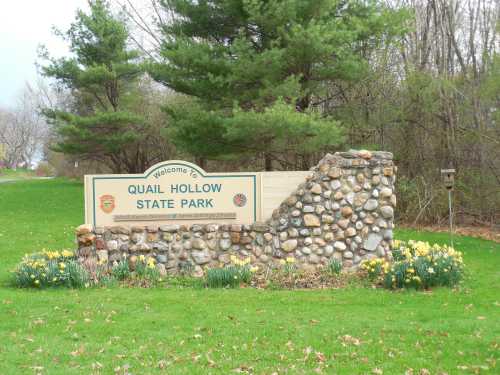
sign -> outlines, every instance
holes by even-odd
[[[95,226],[134,225],[181,223],[189,224],[214,222],[223,223],[251,223],[260,219],[260,175],[256,173],[207,173],[197,166],[189,162],[173,160],[159,163],[148,169],[144,174],[116,175],[85,175],[86,222]]]

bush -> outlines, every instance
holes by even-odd
[[[361,268],[368,272],[368,276],[373,279],[379,279],[384,287],[390,289],[406,288],[425,289],[437,286],[446,286],[451,287],[457,285],[463,277],[464,271],[464,267],[461,253],[448,246],[435,244],[431,246],[428,242],[410,241],[407,243],[399,241],[394,241],[393,260],[391,264],[381,260],[375,260],[364,262]]]
[[[75,259],[75,255],[72,251],[64,250],[62,252],[56,251],[45,251],[25,256],[21,262],[14,271],[14,276],[13,281],[16,286],[21,287],[32,287],[39,288],[61,286],[76,288],[88,287],[90,284],[90,277],[88,271]]]
[[[46,162],[40,162],[37,167],[35,172],[37,177],[44,177],[53,176],[55,173],[53,168]]]

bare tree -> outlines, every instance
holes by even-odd
[[[48,134],[48,128],[46,123],[40,113],[40,94],[27,84],[19,96],[16,106],[11,109],[0,109],[0,141],[3,145],[5,163],[7,167],[14,168],[21,166],[28,168],[32,167],[36,159],[41,159],[43,145]]]

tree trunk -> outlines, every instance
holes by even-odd
[[[206,158],[202,157],[196,157],[196,163],[201,169],[205,170],[206,168]]]
[[[273,170],[272,165],[272,159],[271,154],[267,153],[264,153],[264,157],[265,171],[271,171]]]

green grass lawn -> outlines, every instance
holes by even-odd
[[[20,290],[9,286],[9,272],[24,254],[44,248],[58,249],[74,247],[73,228],[83,222],[83,189],[80,183],[56,179],[40,181],[31,180],[0,185],[0,374],[145,374],[156,373],[177,374],[244,373],[267,374],[308,374],[317,372],[328,374],[403,374],[411,367],[416,375],[426,368],[433,374],[499,373],[500,305],[499,284],[500,246],[492,242],[465,237],[456,238],[456,247],[465,253],[464,258],[469,274],[462,288],[457,291],[443,288],[427,292],[394,292],[364,288],[356,285],[340,290],[267,291],[251,289],[223,290],[167,289],[133,289],[121,288],[74,290]],[[445,234],[405,231],[396,232],[399,239],[413,238],[442,243],[449,237]]]

